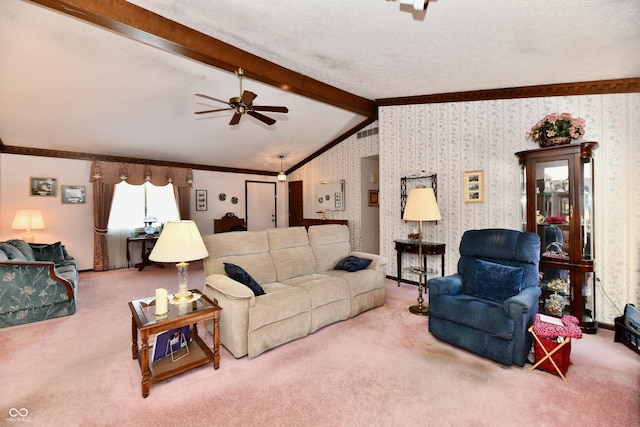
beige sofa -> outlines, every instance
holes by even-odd
[[[272,348],[304,336],[332,323],[347,319],[367,310],[384,304],[386,259],[377,255],[351,252],[348,227],[344,225],[319,225],[310,227],[308,233],[304,227],[279,228],[262,231],[235,232],[203,236],[209,255],[204,261],[205,277],[204,294],[217,301],[222,308],[220,323],[220,341],[237,358],[245,356],[254,357]],[[248,272],[264,289],[265,295],[256,296],[248,287],[228,277],[224,268],[224,262],[238,265]],[[372,259],[371,264],[366,269],[353,272],[333,269],[337,263],[349,255]]]

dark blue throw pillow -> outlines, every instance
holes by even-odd
[[[345,270],[349,272],[353,272],[358,271],[364,269],[368,267],[372,261],[371,259],[367,259],[361,258],[354,256],[347,256],[347,257],[338,262],[338,264],[334,268],[334,270]]]
[[[508,298],[517,294],[521,291],[522,287],[523,267],[513,267],[485,261],[481,260],[476,260],[475,285],[475,293],[478,297],[498,302],[502,302]]]
[[[234,264],[228,263],[224,263],[224,267],[225,271],[229,277],[241,283],[250,288],[253,292],[255,296],[265,295],[265,293],[262,287],[253,278],[250,274],[240,267]]]

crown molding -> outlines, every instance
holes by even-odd
[[[421,104],[478,101],[526,98],[584,95],[640,92],[640,78],[621,79],[542,85],[459,92],[380,99],[376,100],[378,106]]]
[[[184,168],[189,168],[197,170],[260,175],[267,176],[277,176],[278,172],[224,167],[186,163],[148,159],[108,155],[93,154],[89,153],[25,147],[5,145],[0,138],[0,152],[10,154],[70,159],[91,161],[96,160],[112,162],[139,163],[161,166]]]

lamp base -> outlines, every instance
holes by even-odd
[[[420,305],[409,306],[409,311],[414,314],[426,316],[428,316],[428,307]]]
[[[191,301],[193,299],[193,295],[192,292],[187,290],[188,291],[180,291],[177,293],[173,295],[173,301],[178,303],[182,303]]]

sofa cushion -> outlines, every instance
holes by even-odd
[[[485,261],[479,259],[476,260],[475,283],[475,293],[478,297],[498,302],[502,302],[508,298],[519,293],[522,288],[523,267],[513,267]]]
[[[16,247],[24,256],[27,261],[33,261],[37,260],[31,247],[28,243],[23,240],[19,239],[13,239],[6,242]]]
[[[304,227],[293,227],[291,228],[284,228],[267,230],[269,241],[270,251],[278,281],[282,282],[290,278],[315,273],[316,271],[316,265],[313,253],[310,247],[306,231]]]
[[[41,261],[49,261],[55,264],[59,264],[65,260],[65,256],[61,242],[57,242],[53,244],[32,244],[31,247],[36,260]]]
[[[304,289],[310,296],[312,309],[337,301],[350,298],[350,290],[348,285],[342,278],[321,274],[311,274],[313,275],[300,276],[286,280],[284,284],[297,287]]]
[[[318,225],[309,227],[308,236],[310,245],[312,249],[316,262],[316,272],[322,272],[332,270],[339,261],[349,255],[351,250],[350,241],[349,230],[346,225],[330,224]]]
[[[0,245],[0,251],[4,252],[6,256],[9,261],[22,261],[26,262],[27,260],[23,253],[15,246],[6,242],[2,242]]]
[[[228,263],[224,263],[224,267],[226,272],[229,277],[241,283],[250,288],[253,292],[255,296],[265,295],[265,293],[263,289],[258,282],[242,268],[234,264]]]
[[[311,304],[309,295],[303,289],[289,286],[286,286],[275,292],[270,292],[261,297],[256,299],[256,304],[250,308],[249,323],[248,327],[250,331],[254,331],[262,327],[293,317],[302,313],[309,313],[311,310]],[[306,326],[308,331],[308,319]]]
[[[334,269],[337,270],[344,270],[350,272],[355,272],[366,268],[370,265],[372,261],[371,259],[361,258],[354,256],[347,256],[341,260],[337,263]]]

